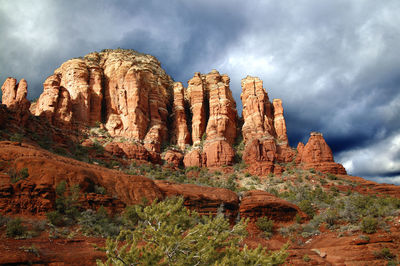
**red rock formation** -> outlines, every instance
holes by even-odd
[[[263,87],[263,82],[259,78],[248,76],[241,81],[242,87],[242,91],[241,98],[243,106],[243,114],[244,123],[242,128],[243,138],[245,142],[257,138],[268,136],[276,137],[273,118],[274,118],[273,111],[273,107],[269,100],[268,95]]]
[[[45,117],[54,117],[58,109],[54,104],[56,87],[65,88],[69,94],[73,122],[83,126],[92,125],[104,119],[105,127],[112,136],[122,136],[144,143],[148,151],[160,152],[161,144],[168,139],[167,120],[171,94],[172,80],[160,66],[160,64],[154,57],[127,50],[106,50],[99,53],[92,53],[87,55],[82,59],[74,59],[66,62],[53,72],[59,79],[59,84],[54,84],[54,93],[46,92],[46,83],[43,97],[43,103],[35,109],[37,114],[50,113]]]
[[[185,167],[191,167],[195,166],[200,167],[202,166],[202,158],[201,153],[198,149],[194,149],[189,152],[185,154],[183,162]]]
[[[274,125],[275,131],[277,135],[278,144],[281,145],[288,145],[288,139],[287,134],[286,125],[283,113],[282,101],[279,99],[275,99],[273,100],[274,118]]]
[[[171,138],[171,142],[177,144],[183,151],[187,145],[191,143],[191,136],[187,126],[187,121],[185,108],[184,91],[183,86],[181,82],[175,82],[173,91],[174,95],[173,108],[173,135]]]
[[[21,79],[17,85],[17,80],[13,78],[8,77],[4,83],[1,88],[2,94],[2,103],[6,105],[7,107],[15,113],[15,118],[24,125],[29,117],[29,113],[30,102],[26,99],[27,93],[27,83],[25,79]]]
[[[239,210],[241,217],[251,218],[249,219],[254,222],[260,217],[266,216],[271,219],[277,222],[288,222],[293,221],[296,215],[299,214],[302,218],[307,218],[307,215],[302,212],[297,206],[291,203],[276,197],[271,194],[264,191],[258,190],[253,190],[245,193],[242,198]]]
[[[221,75],[215,70],[214,70],[205,76],[206,88],[208,92],[209,100],[208,98],[209,108],[209,117],[206,128],[207,140],[223,139],[230,144],[233,144],[236,137],[237,118],[236,103],[232,96],[232,93],[229,87],[230,78],[226,75]]]
[[[283,114],[283,109],[281,100],[277,99],[273,101],[273,105],[269,100],[268,95],[264,90],[262,81],[258,78],[248,76],[242,80],[242,92],[241,97],[243,104],[243,115],[244,123],[242,129],[243,137],[246,146],[243,155],[244,161],[250,166],[249,171],[255,174],[262,175],[270,173],[279,173],[283,170],[279,166],[275,171],[275,162],[289,162],[293,160],[295,153],[289,146],[286,130],[286,126]]]
[[[177,168],[182,164],[184,156],[183,155],[181,152],[173,150],[167,150],[164,155],[163,158],[167,164],[174,167],[175,168]]]
[[[28,169],[29,177],[14,184],[1,182],[3,183],[0,189],[0,211],[4,213],[42,213],[50,210],[54,203],[54,190],[57,184],[64,179],[68,185],[79,184],[81,192],[88,193],[93,192],[95,184],[104,187],[109,195],[116,195],[119,201],[125,204],[134,204],[141,203],[144,196],[150,201],[157,198],[162,199],[163,195],[153,181],[148,178],[123,174],[120,172],[85,163],[57,155],[34,147],[29,145],[6,142],[0,142],[0,161],[7,162],[6,164],[1,164],[0,171],[7,172],[12,168],[19,172],[23,167]]]
[[[237,127],[237,118],[236,103],[233,98],[229,86],[230,78],[226,75],[221,75],[218,71],[214,70],[209,73],[204,75],[196,72],[194,76],[188,83],[189,85],[186,91],[190,104],[192,113],[192,139],[194,145],[199,145],[201,141],[205,142],[203,146],[203,165],[209,167],[215,166],[230,165],[234,162],[234,152],[232,145],[236,137]],[[206,138],[202,137],[205,133]]]
[[[125,157],[129,159],[133,159],[147,161],[150,159],[150,154],[141,144],[137,143],[128,143],[112,142],[105,145],[104,150],[118,157]]]
[[[231,145],[227,142],[223,140],[216,140],[218,141],[214,141],[206,143],[203,149],[202,160],[203,165],[209,167],[217,167],[221,166],[232,165],[234,162],[234,157],[235,153],[234,150]]]
[[[192,116],[192,132],[191,130],[192,137],[192,142],[194,145],[199,144],[205,131],[206,127],[207,120],[206,115],[205,103],[204,101],[206,97],[204,85],[202,78],[202,75],[198,72],[196,72],[193,78],[188,81],[188,87],[186,91],[186,94],[189,100]]]
[[[177,184],[172,182],[160,180],[155,180],[156,183],[166,197],[179,196],[184,196],[184,205],[190,209],[195,210],[200,214],[205,215],[211,214],[216,215],[219,209],[233,221],[237,216],[239,204],[239,199],[236,193],[224,188],[207,187],[190,184]]]
[[[36,104],[35,115],[40,116],[46,117],[49,122],[54,125],[62,127],[71,127],[72,119],[72,103],[71,98],[69,92],[65,88],[60,86],[60,79],[59,75],[52,75],[46,79],[43,85],[44,89],[43,93],[40,96]]]
[[[312,132],[308,141],[304,148],[299,143],[300,150],[298,150],[297,161],[304,164],[304,168],[314,168],[314,169],[325,173],[329,172],[335,174],[346,174],[346,171],[342,165],[334,162],[333,156],[331,150],[325,141],[321,133],[316,132]]]

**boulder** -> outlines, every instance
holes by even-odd
[[[202,157],[200,152],[198,149],[194,149],[189,152],[185,154],[183,161],[185,167],[194,167],[192,166],[202,167]]]
[[[184,156],[183,155],[180,151],[172,150],[167,150],[164,155],[163,158],[167,164],[174,167],[175,168],[177,168],[182,165],[183,160]]]
[[[246,191],[242,198],[239,210],[241,217],[248,218],[253,222],[257,221],[258,218],[265,216],[277,222],[292,222],[297,214],[303,218],[307,217],[297,206],[293,204],[264,191],[257,190]]]
[[[202,164],[207,167],[219,167],[223,166],[232,165],[234,162],[235,153],[232,147],[227,141],[223,140],[214,140],[216,141],[206,142],[203,148],[202,160]]]
[[[215,215],[220,211],[223,213],[232,221],[237,217],[239,205],[239,199],[236,193],[224,188],[220,188],[200,186],[192,184],[179,184],[168,181],[160,180],[156,180],[155,182],[166,197],[183,196],[184,200],[184,205],[190,209],[198,212],[199,214],[206,215],[210,214]]]
[[[150,159],[150,154],[143,145],[139,144],[140,143],[116,142],[111,142],[107,144],[106,144],[104,148],[106,151],[118,157],[125,157],[129,159],[141,160],[145,160],[146,161]]]

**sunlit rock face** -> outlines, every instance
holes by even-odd
[[[298,154],[296,159],[297,163],[302,163],[304,168],[312,168],[319,171],[326,173],[341,174],[347,174],[345,169],[340,163],[335,163],[332,152],[330,148],[323,137],[322,133],[316,132],[311,132],[310,137],[306,145],[299,143],[298,148]]]
[[[89,54],[82,58],[70,60],[62,64],[44,84],[44,91],[37,104],[36,115],[44,114],[50,118],[50,122],[61,120],[67,123],[71,121],[77,126],[92,126],[99,122],[104,123],[105,127],[111,136],[120,136],[130,138],[142,142],[146,148],[152,151],[159,152],[163,142],[168,140],[167,120],[171,103],[173,81],[161,67],[159,61],[153,56],[141,54],[131,50],[116,49],[118,50],[106,50]],[[63,116],[55,113],[64,113]]]
[[[289,162],[293,160],[295,153],[289,146],[286,130],[286,125],[283,113],[282,103],[280,99],[276,99],[271,103],[267,93],[263,86],[263,82],[257,77],[248,76],[242,80],[242,91],[241,98],[243,106],[243,117],[244,123],[242,129],[243,138],[245,143],[245,149],[243,155],[243,160],[250,166],[250,170],[254,173],[261,174],[267,174],[282,170],[276,167],[276,162]]]

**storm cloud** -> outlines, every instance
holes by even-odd
[[[309,131],[319,131],[323,133],[337,160],[345,165],[350,173],[383,182],[400,183],[400,54],[397,49],[400,45],[400,1],[318,1],[208,1],[104,1],[12,1],[0,0],[0,83],[10,76],[27,79],[29,86],[29,98],[36,98],[41,94],[43,81],[64,61],[106,48],[125,48],[151,54],[157,57],[166,71],[177,81],[187,82],[197,70],[206,74],[214,68],[231,76],[231,87],[240,111],[240,80],[248,75],[260,76],[271,98],[283,99],[290,143],[295,147],[298,141],[307,141]]]

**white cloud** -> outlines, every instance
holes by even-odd
[[[337,160],[343,164],[348,172],[353,175],[360,176],[382,181],[386,178],[394,182],[400,181],[400,176],[388,177],[400,173],[400,131],[399,131],[389,137],[381,140],[375,143],[371,143],[369,146],[343,152],[337,156]]]

